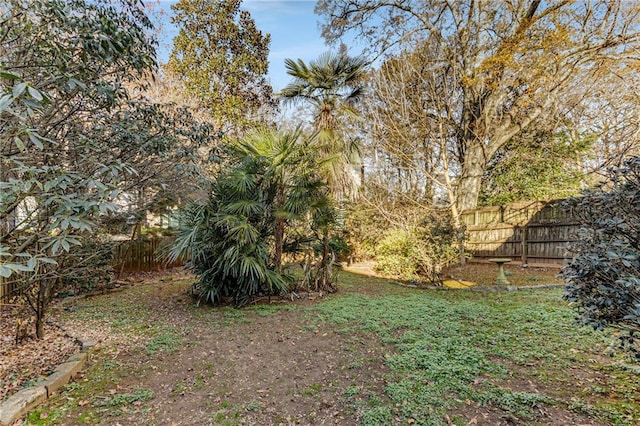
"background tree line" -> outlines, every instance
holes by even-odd
[[[364,160],[364,200],[354,208],[365,211],[358,217],[376,216],[384,226],[367,227],[371,230],[416,227],[419,214],[397,216],[398,204],[419,211],[447,209],[461,249],[465,229],[458,219],[462,211],[478,206],[533,199],[546,200],[572,195],[600,180],[608,166],[615,165],[638,150],[637,64],[639,6],[635,3],[590,0],[545,2],[535,0],[520,2],[373,1],[319,0],[315,10],[323,20],[323,35],[328,42],[340,42],[347,33],[362,42],[373,65],[367,81],[368,99],[362,104],[363,124],[357,128]],[[371,240],[369,254],[375,254],[375,244],[385,238],[384,231],[356,237],[356,241]]]
[[[369,54],[379,58],[371,79],[367,114],[369,147],[376,174],[385,173],[399,187],[430,194],[436,189],[450,194],[442,198],[460,211],[476,207],[481,193],[497,181],[486,178],[506,155],[544,143],[550,148],[556,143],[567,147],[581,172],[594,170],[606,164],[616,163],[635,146],[637,135],[637,100],[635,63],[638,44],[638,5],[625,1],[491,2],[400,1],[384,2],[320,0],[315,11],[324,19],[323,34],[328,41],[337,41],[346,34],[354,35],[367,43]],[[580,161],[585,139],[593,142],[590,161]]]

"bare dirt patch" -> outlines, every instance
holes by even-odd
[[[0,304],[0,402],[24,388],[43,380],[54,371],[59,364],[66,362],[69,357],[80,350],[79,344],[76,340],[77,335],[72,336],[50,320],[45,324],[44,331],[45,335],[42,340],[36,340],[32,314],[19,300],[15,300],[10,303]],[[164,271],[130,274],[124,278],[125,283],[142,284],[158,280],[168,279],[175,280],[189,276],[179,267],[171,271]],[[116,338],[115,334],[101,330],[94,331],[86,330],[84,338],[95,341],[104,341],[105,339]],[[52,304],[50,311],[54,319],[67,304],[68,300],[59,299]],[[17,341],[16,334],[19,320],[25,323],[20,328],[24,334]],[[74,324],[70,323],[68,329],[75,331]],[[102,289],[96,289],[96,295],[100,294]],[[90,294],[85,294],[80,297],[93,296]]]
[[[78,300],[66,310],[56,310],[55,319],[79,337],[100,342],[100,348],[83,375],[60,395],[30,414],[28,424],[191,425],[288,425],[359,424],[367,414],[371,420],[371,407],[389,407],[390,419],[378,424],[404,424],[401,405],[388,391],[387,385],[397,379],[385,360],[400,350],[369,329],[328,321],[320,314],[318,300],[280,301],[267,302],[240,310],[229,307],[196,306],[186,292],[193,278],[181,271],[172,275],[148,274],[130,278],[130,287],[121,292]],[[469,400],[458,401],[442,420],[442,424],[606,424],[568,407],[566,403],[534,402],[527,420],[494,403],[484,404]],[[571,383],[554,379],[548,382],[528,374],[526,364],[505,364],[511,374],[501,379],[481,377],[478,386],[491,385],[518,393],[553,395],[567,402],[571,397],[559,393],[580,391]],[[427,298],[443,295],[465,298],[462,293],[420,291],[392,285],[386,280],[376,277],[363,278],[345,272],[341,278],[341,292],[329,298],[340,298],[351,293],[358,300],[379,300],[386,303],[382,296],[388,295]],[[612,392],[616,389],[602,388],[604,375],[584,375],[586,385],[595,392]],[[473,265],[473,275],[493,276],[495,265]],[[407,327],[393,331],[391,338],[403,331],[412,331]],[[482,294],[476,297],[493,301],[494,297]],[[539,270],[531,269],[524,272],[540,274]]]
[[[366,399],[373,394],[382,396],[387,367],[383,363],[382,348],[353,334],[343,335],[327,324],[318,322],[305,308],[309,301],[267,304],[242,310],[227,308],[196,307],[185,293],[189,281],[167,277],[165,281],[147,282],[128,291],[144,324],[163,323],[163,328],[147,334],[134,323],[124,325],[118,315],[129,302],[124,294],[101,296],[99,311],[92,308],[92,300],[81,301],[64,320],[65,325],[86,338],[98,340],[102,347],[93,368],[100,368],[99,364],[116,365],[122,374],[114,374],[103,384],[100,394],[80,398],[74,412],[67,415],[61,423],[72,424],[87,421],[103,424],[162,424],[172,425],[243,424],[267,425],[272,424],[358,424],[358,413],[351,403],[359,398]],[[151,400],[116,410],[107,409],[114,396],[140,394],[141,390],[154,394]],[[169,346],[150,350],[162,335]],[[91,384],[96,379],[89,374],[78,382]],[[114,314],[104,315],[106,305]]]
[[[345,389],[358,386],[362,392],[380,392],[385,370],[378,355],[371,349],[340,335],[325,325],[312,328],[302,326],[305,322],[298,312],[287,311],[261,318],[246,317],[247,321],[222,330],[196,327],[190,331],[199,336],[198,341],[164,359],[160,365],[131,353],[119,358],[133,367],[141,367],[139,376],[122,382],[122,387],[131,388],[141,381],[155,391],[155,398],[150,404],[146,418],[151,422],[166,424],[205,424],[210,421],[221,423],[242,417],[244,424],[356,424],[356,417],[344,403]],[[137,415],[126,420],[141,422]]]

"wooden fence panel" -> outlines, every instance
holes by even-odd
[[[12,293],[13,293],[15,285],[13,281],[10,281],[6,278],[0,276],[0,303],[8,303]]]
[[[514,253],[520,253],[521,237],[521,229],[510,226],[490,226],[480,229],[476,227],[468,229],[468,235],[467,246],[475,256],[484,257],[495,257],[514,256]]]
[[[173,267],[184,265],[186,260],[182,258],[170,263],[158,259],[158,251],[169,241],[164,239],[150,239],[152,240],[126,241],[116,247],[114,255],[114,267],[118,273],[123,272],[138,272],[157,271]]]
[[[19,295],[19,289],[21,285],[25,282],[26,278],[26,274],[22,272],[15,272],[8,278],[0,277],[0,303],[10,303],[13,297]]]
[[[508,257],[526,264],[555,264],[560,266],[572,257],[568,250],[568,245],[575,240],[579,226],[572,216],[571,212],[564,210],[559,202],[546,203],[536,202],[514,204],[505,206],[481,208],[463,213],[462,220],[467,226],[468,238],[466,244],[467,249],[471,252],[475,260],[483,260],[493,257]]]

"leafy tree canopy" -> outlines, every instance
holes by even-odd
[[[500,1],[478,2],[474,1],[416,0],[396,1],[374,0],[319,0],[315,11],[325,18],[323,34],[329,42],[337,41],[349,33],[366,42],[372,52],[401,58],[409,52],[419,52],[422,60],[418,69],[422,81],[412,89],[421,102],[419,113],[431,119],[432,141],[445,141],[447,150],[455,158],[456,200],[459,211],[476,208],[483,174],[493,156],[513,138],[550,114],[572,110],[577,105],[599,102],[601,84],[615,80],[618,91],[628,90],[627,84],[637,79],[636,54],[640,41],[640,8],[637,3],[620,0],[594,0],[547,2],[538,0],[511,2]],[[400,115],[406,111],[394,110]]]
[[[265,78],[268,71],[268,59],[270,34],[263,35],[257,28],[248,11],[240,9],[241,0],[181,0],[171,7],[175,14],[171,21],[179,26],[179,33],[175,38],[167,67],[168,71],[182,78],[188,91],[198,99],[203,107],[207,109],[219,129],[238,130],[255,121],[261,108],[272,104],[272,90]]]
[[[278,94],[285,103],[306,105],[311,107],[314,120],[314,126],[319,136],[316,141],[315,148],[325,160],[323,170],[332,191],[339,196],[355,194],[356,186],[352,167],[360,162],[360,151],[357,139],[349,136],[346,131],[349,122],[358,121],[360,116],[357,106],[364,98],[364,81],[366,62],[364,57],[350,57],[343,51],[338,53],[326,52],[308,64],[301,60],[285,59],[286,72],[294,79]]]
[[[73,254],[106,214],[117,210],[116,200],[123,193],[144,186],[160,186],[157,176],[165,171],[188,165],[187,157],[210,132],[197,126],[185,126],[190,114],[167,105],[155,105],[134,96],[156,70],[155,42],[151,35],[151,24],[137,0],[36,0],[32,1],[10,0],[0,4],[0,155],[0,277],[17,281],[36,315],[38,337],[42,337],[42,324],[47,305],[61,280],[79,266]]]
[[[594,137],[588,136],[572,141],[566,132],[554,133],[547,131],[525,132],[515,137],[494,155],[483,178],[483,185],[479,200],[481,205],[502,205],[513,202],[532,200],[549,200],[578,195],[585,178],[582,165],[593,145]]]
[[[113,210],[114,191],[124,175],[130,171],[128,145],[137,136],[129,131],[124,135],[112,126],[114,115],[128,106],[124,83],[135,83],[155,69],[155,46],[145,33],[151,25],[135,2],[123,1],[116,7],[112,2],[92,1],[37,1],[27,4],[17,0],[6,3],[0,8],[3,23],[1,39],[0,131],[2,208],[0,216],[4,230],[1,242],[10,248],[9,263],[4,265],[3,275],[8,274],[11,262],[17,259],[27,260],[32,271],[39,258],[47,258],[46,251],[54,255],[78,242],[70,236],[75,232],[90,229],[90,215]],[[141,148],[151,151],[162,150],[160,146],[149,144]],[[17,230],[34,228],[35,232],[27,236]],[[27,251],[38,246],[36,253]]]

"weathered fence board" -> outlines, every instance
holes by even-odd
[[[462,220],[467,227],[467,239],[466,246],[476,261],[494,257],[509,257],[526,264],[550,264],[563,265],[571,256],[567,248],[569,243],[575,240],[579,226],[571,215],[561,207],[560,201],[545,203],[541,202],[521,203],[503,206],[482,208],[462,213]]]
[[[114,255],[114,267],[118,273],[125,272],[138,272],[155,271],[183,265],[186,260],[181,258],[171,263],[158,259],[158,250],[169,242],[163,239],[150,239],[152,240],[129,241],[125,241],[116,247]]]
[[[18,281],[14,279],[13,274],[10,280],[4,277],[0,277],[0,303],[8,303],[15,290],[18,285]]]

